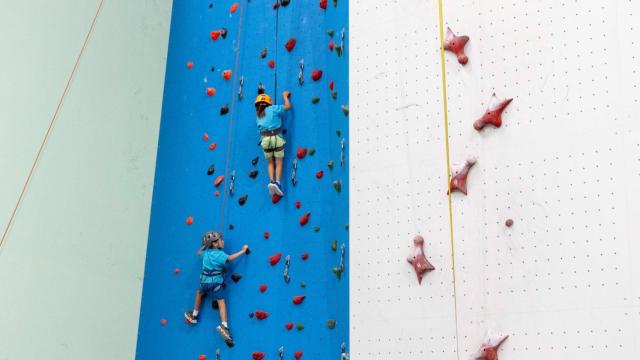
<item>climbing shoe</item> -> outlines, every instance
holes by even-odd
[[[185,319],[191,324],[197,324],[198,322],[198,320],[196,316],[194,316],[192,311],[189,311],[184,313]]]
[[[276,189],[277,189],[276,183],[272,181],[268,185],[269,195],[272,196],[276,193]]]
[[[278,182],[274,182],[274,193],[279,196],[284,196],[284,194],[282,190],[281,184]]]
[[[221,335],[225,342],[228,347],[232,347],[235,345],[230,332],[229,328],[221,324],[216,327],[216,331]]]

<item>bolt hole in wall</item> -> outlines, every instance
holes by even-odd
[[[137,359],[301,359],[346,359],[349,345],[348,206],[349,192],[348,121],[348,1],[328,1],[213,1],[174,1],[160,134],[137,347]],[[216,301],[205,295],[196,324],[188,324],[183,313],[192,309],[202,269],[202,259],[196,255],[205,232],[219,230],[225,240],[224,251],[231,254],[248,245],[251,252],[227,264],[225,294],[229,326],[236,346],[229,347],[215,329],[220,322]],[[274,105],[283,105],[282,91],[289,90],[292,109],[284,114],[282,134],[286,141],[281,184],[284,196],[270,194],[267,163],[260,145],[254,103],[259,88],[271,97]]]

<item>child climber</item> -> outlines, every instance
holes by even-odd
[[[224,241],[221,234],[215,231],[209,231],[203,236],[202,247],[197,251],[198,256],[202,255],[202,262],[203,262],[199,288],[196,293],[194,308],[192,311],[185,312],[184,316],[189,323],[194,324],[198,323],[198,314],[202,298],[206,294],[211,294],[217,302],[220,314],[221,324],[216,327],[217,333],[218,331],[229,347],[233,347],[234,344],[227,321],[227,315],[224,294],[225,285],[224,281],[225,267],[226,263],[235,260],[243,254],[249,254],[249,247],[245,244],[240,251],[231,255],[226,254],[222,249],[224,248]]]
[[[268,173],[270,181],[268,187],[270,195],[276,194],[280,196],[284,195],[280,181],[283,167],[284,150],[284,146],[286,142],[282,134],[282,119],[284,116],[284,112],[291,109],[291,104],[289,98],[290,92],[285,90],[282,94],[285,105],[272,105],[272,100],[264,91],[260,86],[258,90],[258,95],[255,101],[256,117],[257,126],[261,136],[261,140],[260,144],[264,150],[264,155],[268,162]]]

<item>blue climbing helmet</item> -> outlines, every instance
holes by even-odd
[[[222,235],[219,232],[215,231],[209,231],[204,234],[202,241],[202,245],[206,248],[209,248],[215,243],[222,239]]]

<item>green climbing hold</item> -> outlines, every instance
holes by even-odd
[[[343,46],[341,45],[336,45],[334,49],[335,49],[336,55],[339,57],[341,57],[343,53]]]
[[[312,97],[311,102],[313,103],[311,104],[315,104],[319,103],[320,99],[319,97]]]
[[[320,227],[318,226],[314,226],[313,230],[314,232],[318,232],[320,231]]]
[[[345,224],[344,228],[346,229],[344,230],[349,230],[349,224]]]
[[[334,35],[334,30],[331,28],[327,30],[327,34],[331,37],[335,36]]]
[[[337,244],[338,246],[337,240],[333,240],[331,244],[331,250],[335,252],[336,250],[337,252]]]
[[[331,319],[327,321],[327,327],[330,329],[334,329],[336,324],[336,320]]]
[[[337,98],[337,91],[332,91],[331,94],[332,99],[336,100]]]
[[[333,271],[335,274],[338,280],[342,279],[341,278],[341,275],[343,271],[342,269],[338,267],[335,267],[334,266]]]
[[[346,105],[342,105],[342,111],[345,116],[348,116],[349,114],[349,107]]]
[[[337,7],[338,0],[333,0],[334,7]]]
[[[334,161],[333,160],[329,160],[331,161],[328,161],[327,165],[330,170],[333,170],[334,165]]]
[[[308,149],[308,153],[311,157],[312,156],[314,155],[316,151],[314,147],[312,147]]]
[[[333,180],[333,186],[336,192],[338,193],[342,192],[341,191],[342,186],[340,181],[339,180],[335,180],[334,182]]]
[[[296,326],[296,328],[298,331],[302,331],[304,329],[304,325],[302,323],[298,323]]]
[[[337,137],[341,137],[341,133],[342,134],[340,130],[336,130],[336,133]]]

